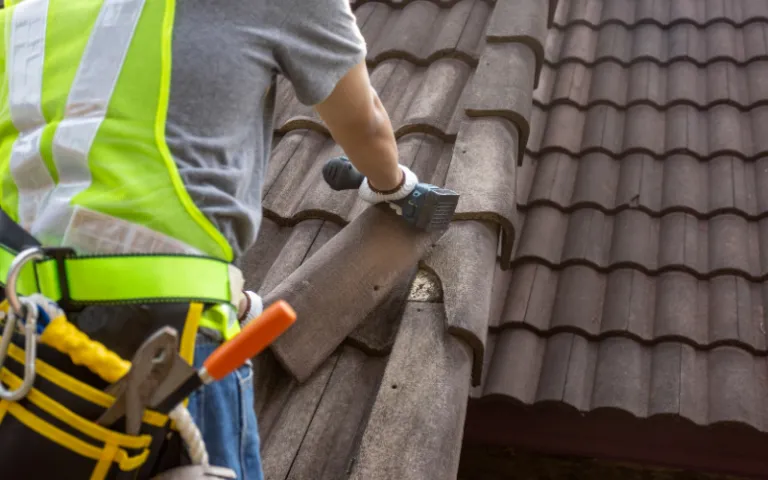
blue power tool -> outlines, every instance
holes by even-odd
[[[460,196],[454,191],[425,183],[418,183],[413,191],[406,197],[400,200],[387,202],[394,211],[409,223],[422,230],[429,232],[444,230],[448,228],[455,212]],[[364,175],[358,171],[345,156],[331,158],[324,166],[322,170],[323,176],[326,182],[335,191],[358,189],[365,179]]]

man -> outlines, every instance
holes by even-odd
[[[290,80],[300,102],[313,106],[352,163],[369,179],[361,186],[360,195],[371,203],[404,197],[416,186],[416,176],[406,168],[398,166],[398,151],[390,120],[370,82],[365,62],[366,46],[347,0],[261,0],[214,5],[200,0],[178,2],[173,51],[174,60],[168,120],[168,142],[191,197],[227,237],[239,257],[255,242],[261,219],[262,184],[271,149],[275,98],[274,79],[278,71]],[[198,419],[212,454],[212,463],[232,467],[241,478],[260,478],[259,442],[249,377],[201,391],[190,398],[190,411]],[[248,411],[243,423],[230,426],[235,437],[225,438],[230,432],[222,423],[221,413],[224,403],[235,411]],[[200,363],[215,347],[215,343],[199,340],[195,360]],[[241,320],[249,298],[258,306],[258,298],[251,292],[240,307]]]
[[[413,172],[398,164],[398,151],[389,117],[371,85],[365,63],[366,46],[347,0],[256,0],[219,3],[200,0],[146,2],[142,0],[21,0],[12,11],[5,47],[9,90],[0,127],[5,139],[0,150],[0,180],[5,187],[0,193],[0,207],[45,246],[71,246],[79,253],[197,253],[235,262],[256,240],[261,222],[262,183],[271,148],[276,74],[281,73],[291,81],[300,102],[314,107],[350,160],[367,179],[360,188],[360,196],[371,203],[407,197],[418,181]],[[262,479],[250,365],[190,396],[189,409],[203,433],[213,464],[233,468],[240,479]],[[201,323],[193,360],[198,367],[228,333],[235,319],[246,322],[260,313],[260,299],[248,291],[236,312],[224,313],[225,318]],[[153,142],[151,122],[162,119],[163,135]],[[170,58],[170,78],[166,92],[164,68]],[[47,42],[44,59],[41,49],[42,39]]]

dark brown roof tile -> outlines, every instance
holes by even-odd
[[[418,268],[415,266],[410,269],[406,269],[398,281],[396,281],[392,290],[382,303],[370,313],[348,337],[344,343],[353,346],[371,356],[380,356],[390,353],[399,331],[402,317],[412,290],[412,286]]]
[[[418,232],[400,219],[385,206],[367,209],[291,273],[287,278],[266,294],[264,301],[267,305],[278,299],[284,299],[295,309],[301,320],[273,343],[272,349],[279,361],[300,381],[305,381],[360,323],[391,294],[398,284],[408,280],[403,278],[441,235]],[[346,308],[339,310],[338,304],[345,304]]]
[[[365,424],[377,394],[386,362],[385,358],[367,357],[363,354],[350,348],[344,348],[339,355],[322,393],[322,397],[312,413],[312,419],[303,435],[298,435],[302,446],[290,467],[290,474],[284,478],[300,480],[308,478],[334,480],[344,476],[354,462],[353,455],[359,445],[359,425]]]
[[[300,264],[300,260],[296,262],[287,258],[279,262],[276,260],[281,256],[293,252],[292,256],[303,255],[302,247],[285,249],[290,240],[293,229],[280,226],[268,218],[264,218],[261,225],[257,242],[240,260],[238,265],[244,273],[246,287],[255,290],[268,291],[279,283],[283,278],[287,276],[291,269]],[[318,229],[323,222],[322,220],[314,220],[305,222],[301,225],[302,229]],[[287,270],[283,273],[280,266],[287,264]]]
[[[332,196],[330,188],[322,182],[321,161],[342,152],[326,135],[309,130],[299,130],[285,135],[282,140],[275,148],[273,154],[274,162],[269,163],[263,191],[263,206],[280,218],[291,219],[298,216],[300,212],[325,207],[325,210],[339,217],[346,215],[356,200],[353,195],[344,193]],[[318,157],[319,152],[323,157]]]
[[[760,60],[741,67],[729,62],[719,61],[700,67],[688,61],[676,61],[666,67],[647,61],[640,61],[627,67],[614,62],[604,62],[591,67],[575,62],[568,62],[555,69],[546,65],[542,75],[548,79],[534,94],[534,102],[539,105],[571,104],[583,110],[598,104],[606,104],[622,109],[641,104],[648,104],[660,110],[667,110],[673,106],[683,104],[690,105],[702,110],[721,104],[728,104],[743,110],[754,108],[765,103],[768,95],[768,61]]]
[[[653,176],[653,171],[644,164],[650,163],[651,168],[657,164],[653,162],[643,162],[641,154],[618,161],[602,153],[589,153],[579,160],[567,154],[554,152],[544,155],[538,160],[534,178],[529,182],[530,192],[519,188],[519,203],[529,206],[544,203],[550,203],[564,209],[588,206],[593,206],[606,210],[635,207],[639,205],[648,206],[651,211],[657,212],[656,203],[659,199],[659,192],[651,190],[655,186],[661,187],[660,178]],[[649,193],[632,202],[633,197],[641,193]]]
[[[490,221],[503,225],[502,263],[507,264],[515,237],[515,155],[522,159],[537,63],[541,63],[543,32],[518,23],[518,29],[500,31],[487,46],[485,32],[493,5],[477,0],[440,4],[417,0],[403,5],[366,3],[358,7],[358,18],[375,64],[370,76],[391,116],[397,132],[402,163],[411,167],[423,181],[454,188],[463,194],[456,219]],[[259,266],[268,298],[293,298],[302,316],[323,308],[313,293],[315,279],[323,284],[336,273],[324,267],[327,262],[349,263],[341,258],[345,245],[359,244],[364,231],[372,239],[387,222],[371,226],[378,214],[368,210],[353,192],[332,192],[321,179],[321,164],[328,158],[341,153],[314,112],[298,103],[289,83],[282,77],[278,83],[277,141],[268,170],[264,193],[265,216],[281,224],[300,224],[290,235],[292,245],[280,254],[280,262],[266,272]],[[323,359],[373,310],[402,279],[394,277],[395,271],[402,272],[405,264],[419,258],[432,241],[424,237],[425,243],[404,233],[403,245],[418,245],[396,262],[389,262],[393,276],[377,280],[382,291],[372,296],[365,294],[347,316],[337,314],[331,329],[317,330],[325,322],[318,314],[290,331],[274,345],[275,356],[300,380],[305,380]],[[386,246],[371,241],[371,250],[356,248],[361,256],[353,265],[376,260],[376,252],[398,250],[398,235],[387,235]],[[464,320],[475,345],[481,348],[488,317]],[[360,348],[376,351],[386,348],[387,340],[367,338],[364,331],[356,339]],[[323,231],[328,238],[338,231],[317,222],[301,221],[314,218],[341,224],[352,222],[323,247]],[[529,19],[547,17],[546,9],[533,1],[526,11]],[[365,279],[344,275],[358,289],[372,287]],[[482,47],[477,74],[471,49]],[[307,334],[324,347],[307,350]],[[499,19],[511,13],[500,3],[494,14]],[[429,35],[422,39],[412,26],[417,25]],[[489,252],[497,253],[494,238]],[[485,96],[487,90],[497,91],[493,97]],[[498,29],[503,27],[501,20],[495,20]],[[262,260],[249,260],[257,267]]]
[[[488,368],[488,375],[482,388],[474,395],[504,395],[525,403],[555,402],[567,405],[582,412],[603,408],[618,409],[640,417],[659,415],[679,416],[700,425],[708,425],[724,422],[764,429],[768,421],[768,410],[761,399],[768,393],[768,379],[765,359],[753,357],[740,349],[729,347],[718,347],[708,351],[699,351],[685,344],[667,342],[652,346],[644,346],[630,339],[612,338],[596,342],[568,333],[560,333],[546,339],[525,330],[505,330],[493,336],[496,354]]]
[[[356,480],[424,479],[442,479],[453,478],[458,468],[465,411],[469,393],[468,379],[472,364],[472,350],[464,343],[443,330],[444,315],[441,303],[409,302],[403,320],[403,328],[395,344],[364,434],[361,441],[359,457],[353,466],[349,478]]]
[[[466,101],[461,97],[469,82],[473,71],[471,66],[460,60],[449,58],[436,60],[425,67],[420,67],[406,60],[395,59],[384,61],[371,71],[371,80],[388,112],[397,137],[416,131],[422,131],[441,136],[455,136],[459,121],[462,116],[460,106]],[[278,131],[283,133],[297,129],[310,128],[327,134],[326,127],[314,111],[298,102],[289,83],[281,77],[278,83],[278,95],[286,100],[279,104],[276,114],[276,124]]]
[[[445,15],[444,25],[435,38],[436,50],[443,52],[450,56],[452,52],[467,52],[472,59],[477,59],[485,46],[487,34],[486,30],[491,12],[493,7],[491,2],[482,0],[460,0]]]
[[[418,1],[407,4],[402,10],[385,11],[379,7],[372,17],[377,16],[386,17],[386,22],[374,22],[372,18],[360,27],[366,37],[374,40],[369,43],[368,58],[372,60],[381,59],[384,53],[405,57],[413,61],[426,59],[436,52],[439,47],[434,41],[446,25],[450,29],[449,36],[460,35],[462,28],[456,29],[452,23],[444,23],[445,13],[451,11],[442,9],[436,4],[426,1]],[[377,25],[376,36],[367,28],[370,22]]]
[[[675,105],[663,111],[641,103],[625,109],[599,104],[585,110],[580,110],[571,104],[560,103],[549,108],[546,114],[532,116],[532,135],[527,147],[534,155],[557,150],[579,155],[589,152],[603,152],[613,156],[625,153],[646,153],[660,158],[676,153],[686,153],[703,159],[718,155],[730,155],[751,159],[763,156],[768,150],[768,139],[760,135],[762,120],[768,121],[768,106],[758,106],[745,113],[732,105],[720,104],[703,111],[689,105]],[[563,128],[565,124],[572,125],[569,129]]]
[[[389,95],[393,98],[400,98],[400,103],[389,110],[394,119],[394,124],[397,134],[417,130],[419,126],[430,126],[439,134],[455,135],[460,112],[461,96],[469,82],[471,69],[466,63],[455,59],[442,59],[434,62],[427,68],[410,78],[409,86],[414,85],[415,89],[401,88],[391,77],[387,84],[388,91],[381,95]]]
[[[718,345],[733,345],[763,356],[768,350],[764,311],[768,306],[768,290],[761,284],[752,284],[741,276],[725,275],[706,280],[700,280],[686,272],[670,271],[653,277],[632,268],[618,268],[606,274],[587,266],[570,266],[557,270],[536,263],[525,263],[514,269],[508,291],[506,308],[495,327],[524,327],[539,332],[571,331],[595,339],[621,335],[646,343],[674,339],[696,347],[709,348]]]
[[[494,282],[498,243],[498,226],[493,223],[474,221],[467,221],[454,224],[423,262],[437,274],[442,284],[447,330],[462,339],[474,350],[474,359],[473,380],[479,383],[486,337],[491,311]],[[472,249],[467,249],[466,245],[472,245]]]
[[[352,2],[368,46],[371,78],[394,123],[402,163],[412,168],[423,181],[454,188],[462,194],[455,222],[442,238],[415,232],[385,207],[367,207],[354,192],[332,192],[321,179],[321,165],[340,151],[313,110],[299,104],[288,81],[279,78],[275,142],[263,194],[265,218],[260,240],[243,261],[248,287],[259,290],[267,304],[279,298],[287,300],[298,313],[299,321],[256,361],[257,402],[267,479],[340,478],[442,480],[456,475],[470,380],[480,381],[489,321],[501,317],[512,272],[507,269],[516,237],[518,172],[533,175],[516,163],[523,158],[532,112],[532,92],[543,63],[544,22],[554,17],[546,8],[558,2],[462,0]],[[408,290],[421,259],[415,292]]]
[[[651,61],[659,65],[665,66],[677,61],[689,61],[701,67],[717,61],[724,61],[741,65],[768,58],[768,48],[764,36],[768,27],[768,20],[749,24],[742,28],[720,22],[701,27],[688,23],[681,23],[666,27],[648,23],[636,24],[631,28],[617,23],[608,23],[596,28],[588,24],[574,23],[563,29],[551,29],[545,45],[546,61],[553,68],[567,61],[576,61],[590,66],[609,61],[619,63],[625,66],[641,61]]]
[[[495,43],[521,43],[531,49],[535,56],[534,85],[538,84],[539,76],[544,58],[544,45],[547,28],[548,5],[543,2],[520,2],[509,0],[498,0],[486,31],[487,41]]]
[[[599,25],[612,22],[630,25],[641,23],[652,23],[665,27],[677,23],[691,23],[699,27],[716,22],[726,22],[740,26],[748,22],[758,20],[768,20],[768,5],[761,1],[745,0],[677,0],[669,2],[659,2],[655,0],[615,0],[607,2],[593,2],[589,0],[575,0],[565,3],[558,12],[556,23],[561,24],[582,21],[594,25]]]
[[[263,455],[264,478],[277,479],[312,479],[334,480],[344,476],[351,464],[359,443],[358,429],[367,419],[386,365],[387,357],[369,357],[352,347],[341,347],[308,382],[300,386],[290,381],[284,381],[278,385],[269,385],[269,392],[273,399],[268,408],[258,412]],[[255,389],[259,392],[264,392],[260,380],[257,376]]]
[[[760,246],[765,243],[768,224],[748,220],[741,216],[730,214],[717,215],[703,221],[688,213],[674,212],[656,218],[641,210],[625,209],[611,216],[592,208],[581,208],[568,213],[546,206],[537,206],[527,212],[513,263],[535,259],[554,265],[573,263],[587,263],[602,269],[612,268],[618,265],[632,265],[652,273],[670,269],[681,269],[704,278],[731,272],[755,280],[762,280],[768,272],[768,256]]]
[[[768,331],[766,324],[768,281],[768,194],[762,185],[768,181],[768,138],[765,134],[768,55],[768,3],[749,0],[577,0],[561,3],[545,45],[545,60],[529,117],[530,132],[524,164],[516,170],[519,231],[510,272],[495,270],[489,299],[489,333],[485,343],[482,385],[473,391],[473,411],[494,411],[490,424],[478,413],[467,422],[484,422],[483,441],[507,439],[520,447],[543,448],[555,443],[567,448],[556,429],[531,441],[503,432],[515,430],[525,412],[574,409],[574,426],[585,430],[607,418],[654,418],[654,422],[626,421],[641,428],[677,428],[683,418],[697,425],[738,424],[760,432],[768,431],[768,409],[761,400],[768,392]],[[692,464],[684,455],[704,456],[701,446],[692,441],[678,449],[674,462]],[[635,445],[622,451],[628,458],[651,458]],[[602,450],[573,445],[572,451],[592,456],[606,453]],[[608,443],[626,438],[626,430],[616,429]],[[741,467],[732,461],[726,468],[735,472]],[[693,435],[706,431],[687,425]],[[480,428],[474,428],[473,438],[480,439]],[[523,405],[515,408],[501,398]]]
[[[505,228],[505,234],[502,257],[508,258],[516,235],[517,224],[516,195],[516,169],[515,155],[520,144],[517,129],[509,122],[500,118],[487,117],[468,120],[463,124],[456,142],[445,186],[461,193],[456,219],[471,219],[494,220]]]
[[[529,120],[532,102],[532,95],[535,70],[535,57],[530,48],[518,43],[506,43],[504,44],[491,44],[487,46],[467,94],[468,98],[463,103],[467,114],[473,117],[484,117],[495,116],[507,118],[516,125],[520,133],[521,144],[517,154],[517,160],[521,163],[529,134]]]
[[[424,0],[410,1],[402,7],[388,6],[379,2],[367,2],[355,10],[361,30],[368,44],[368,61],[375,63],[391,58],[405,58],[412,62],[425,64],[440,56],[449,55],[459,56],[468,61],[476,61],[482,47],[486,25],[492,7],[482,0],[463,0],[451,3],[450,7],[441,7],[435,2]]]

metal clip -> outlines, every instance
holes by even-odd
[[[36,305],[31,301],[25,298],[18,298],[16,286],[21,270],[28,262],[45,259],[45,254],[41,248],[36,247],[25,250],[18,254],[10,266],[6,283],[5,292],[10,308],[7,316],[2,339],[0,343],[0,369],[4,364],[18,318],[23,318],[25,323],[24,333],[25,337],[25,360],[24,377],[21,385],[15,390],[8,390],[0,383],[0,399],[16,402],[25,397],[33,386],[36,374],[35,367],[37,340],[36,333],[38,314]]]

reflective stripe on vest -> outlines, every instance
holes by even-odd
[[[131,38],[138,22],[144,0],[109,0],[103,3],[70,88],[64,111],[64,118],[60,121],[53,138],[52,151],[56,169],[59,175],[59,181],[46,198],[38,216],[31,229],[31,234],[39,239],[62,240],[74,214],[72,199],[91,185],[92,179],[88,164],[90,150],[100,126],[105,119],[106,113],[122,64],[123,57],[131,42]],[[28,1],[19,5],[23,9]]]
[[[26,226],[45,245],[70,245],[79,250],[104,253],[147,252],[201,253],[230,261],[233,251],[225,239],[191,201],[165,142],[165,123],[169,93],[174,0],[150,1],[141,0],[26,0],[4,10],[3,62],[9,62],[3,88],[8,88],[10,107],[0,112],[0,206],[15,219]],[[18,180],[14,172],[40,172],[32,186]]]
[[[165,125],[170,87],[171,53],[175,0],[24,0],[0,11],[2,22],[0,72],[5,72],[1,86],[9,103],[0,109],[0,207],[47,246],[66,245],[84,253],[200,253],[231,262],[232,249],[224,237],[193,203],[186,190],[165,141]]]
[[[10,159],[10,168],[12,177],[18,188],[18,222],[28,231],[45,196],[54,186],[53,180],[40,155],[40,142],[45,121],[41,109],[42,78],[46,27],[48,0],[18,7],[11,20],[11,36],[14,40],[7,56],[9,79],[8,91],[9,113],[14,127],[20,132],[11,146]]]

